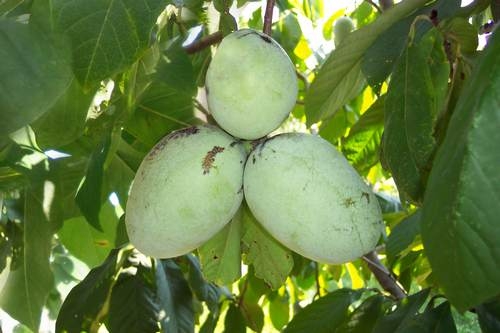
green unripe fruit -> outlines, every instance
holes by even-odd
[[[206,90],[209,109],[212,115],[219,125],[229,133],[237,137],[249,140],[262,137],[274,130],[285,120],[295,104],[298,92],[297,80],[294,66],[284,50],[273,39],[266,35],[250,29],[243,29],[232,33],[224,38],[217,50],[208,69],[206,79]]]
[[[126,209],[126,227],[130,241],[137,249],[147,255],[159,258],[169,258],[185,254],[195,249],[214,235],[228,223],[240,206],[243,196],[242,185],[244,164],[246,157],[245,149],[232,137],[215,127],[199,126],[176,131],[161,140],[149,153],[139,167],[131,189]]]
[[[334,24],[334,41],[336,46],[338,46],[347,36],[355,27],[353,22],[349,17],[343,16],[336,20]]]
[[[372,250],[380,237],[383,230],[381,211],[376,198],[372,192],[346,160],[332,145],[319,137],[306,134],[290,133],[277,136],[258,145],[250,155],[247,161],[244,174],[244,191],[246,200],[250,209],[256,218],[270,234],[290,249],[308,258],[321,262],[332,264],[338,264],[354,260]]]

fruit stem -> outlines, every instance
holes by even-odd
[[[372,251],[367,254],[365,254],[362,258],[367,264],[369,268],[372,272],[382,287],[394,297],[398,300],[405,298],[407,295],[405,291],[398,283],[391,272],[385,267],[379,259],[376,251]]]
[[[272,23],[273,11],[275,3],[275,0],[267,0],[263,27],[263,32],[269,36],[271,36],[271,29]]]
[[[214,33],[206,36],[190,44],[184,48],[187,54],[192,54],[196,53],[210,46],[218,43],[222,40],[223,36],[222,31],[218,31]]]

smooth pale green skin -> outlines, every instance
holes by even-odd
[[[338,46],[345,38],[355,27],[353,22],[349,17],[343,16],[336,20],[334,24],[334,37],[335,45]]]
[[[298,85],[294,66],[285,51],[273,40],[268,36],[256,31],[248,29],[243,29],[232,33],[224,38],[217,50],[208,69],[206,79],[206,88],[209,110],[219,125],[230,134],[243,139],[255,139],[265,136],[277,128],[288,116],[295,104],[298,92]]]
[[[223,228],[234,215],[242,202],[243,194],[242,188],[243,172],[246,153],[241,144],[235,142],[234,138],[215,127],[199,126],[197,133],[190,133],[189,129],[174,132],[160,141],[145,158],[137,171],[126,207],[126,227],[130,241],[141,253],[158,258],[170,258],[185,254],[197,248]],[[207,154],[216,146],[225,149],[213,156],[213,165],[207,172],[202,163],[207,160]]]
[[[351,261],[373,250],[383,230],[381,211],[376,198],[372,192],[346,160],[332,145],[319,137],[306,134],[290,133],[277,136],[257,146],[250,155],[246,164],[244,175],[244,188],[245,198],[252,212],[259,222],[279,241],[292,250],[310,259],[323,263],[338,264]]]

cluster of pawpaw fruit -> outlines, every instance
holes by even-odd
[[[372,250],[380,237],[383,227],[380,207],[373,193],[347,161],[332,145],[318,136],[301,133],[288,133],[266,137],[286,119],[296,102],[298,87],[294,65],[280,45],[267,35],[248,29],[243,29],[226,36],[218,47],[207,72],[206,89],[209,111],[220,127],[208,125],[187,128],[173,132],[162,139],[146,156],[139,168],[131,188],[126,210],[126,226],[130,241],[143,253],[157,258],[168,258],[185,254],[199,247],[229,223],[245,199],[251,212],[267,231],[282,244],[305,257],[321,262],[335,264],[351,261]]]

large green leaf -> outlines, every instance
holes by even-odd
[[[431,163],[436,143],[433,136],[435,124],[444,102],[444,94],[446,90],[449,73],[449,69],[444,50],[442,37],[437,29],[432,29],[417,43],[411,39],[407,48],[395,68],[388,91],[385,106],[385,128],[382,141],[383,159],[384,164],[392,173],[401,196],[415,202],[421,202],[423,196],[427,174]]]
[[[500,292],[500,246],[500,235],[498,221],[500,213],[500,175],[498,168],[500,157],[498,146],[500,142],[500,115],[498,111],[500,107],[500,63],[497,58],[500,51],[500,35],[498,31],[489,38],[489,44],[481,58],[468,84],[464,89],[451,119],[445,139],[437,154],[430,176],[423,207],[422,220],[422,233],[423,241],[434,275],[452,304],[462,311],[479,304]]]
[[[5,135],[30,123],[49,110],[65,92],[71,81],[71,72],[64,56],[64,52],[55,47],[50,38],[31,26],[5,19],[0,19],[0,118],[0,136]]]
[[[94,91],[88,93],[84,93],[81,86],[74,78],[65,92],[48,111],[35,121],[31,126],[36,134],[37,142],[42,148],[56,148],[64,145],[70,143],[83,134],[87,115],[93,96]]]
[[[367,50],[363,58],[361,66],[364,73],[369,84],[379,90],[382,83],[392,71],[393,67],[404,50],[409,30],[416,16],[421,15],[429,15],[433,9],[438,13],[439,20],[443,20],[456,12],[460,7],[460,0],[439,0],[425,7],[406,18],[396,23],[380,35],[372,45]],[[422,34],[432,27],[430,22],[421,20],[415,24],[417,35]]]
[[[112,251],[102,265],[91,270],[82,282],[73,288],[66,298],[60,310],[56,324],[56,332],[78,332],[95,330],[100,326],[101,316],[105,314],[106,310],[100,315],[101,311],[109,297],[110,291],[115,281],[116,275],[122,265],[130,250],[119,250],[117,249]]]
[[[157,303],[155,286],[154,273],[151,269],[142,265],[137,265],[135,274],[129,274],[125,273],[120,275],[112,290],[109,305],[108,325],[106,325],[110,333],[134,333],[138,332],[145,333],[156,333],[159,329],[159,307]]]
[[[0,307],[15,319],[27,326],[34,332],[38,331],[42,310],[53,283],[53,275],[49,264],[52,236],[52,228],[46,216],[48,212],[43,209],[50,210],[51,200],[50,196],[44,198],[43,191],[50,191],[50,185],[46,184],[45,186],[27,191],[25,196],[24,217],[24,251],[21,266],[10,272],[8,279],[0,295]]]
[[[275,289],[279,288],[285,281],[293,266],[292,252],[282,245],[276,240],[266,231],[260,225],[250,211],[245,203],[242,209],[243,232],[242,243],[242,251],[245,255],[243,258],[245,263],[254,266],[256,276],[264,280],[270,288]]]
[[[158,302],[161,310],[164,314],[160,317],[160,321],[163,332],[168,333],[172,332],[177,333],[189,333],[194,331],[194,318],[193,299],[191,291],[187,282],[182,272],[176,263],[172,259],[156,260],[156,279]]]
[[[240,241],[242,232],[241,229],[242,223],[241,219],[242,215],[242,208],[240,208],[230,223],[226,225],[223,229],[198,249],[203,273],[207,279],[221,285],[229,285],[239,278],[241,274],[241,258]]]
[[[357,171],[361,173],[366,172],[379,161],[379,149],[383,130],[384,114],[384,106],[385,99],[385,95],[375,101],[372,105],[351,128],[347,137],[342,140],[342,151],[351,164],[355,167]]]
[[[341,44],[330,55],[318,73],[309,90],[305,102],[305,110],[307,118],[307,124],[310,125],[333,115],[342,106],[358,95],[364,83],[364,77],[361,71],[361,62],[365,52],[373,43],[380,34],[396,22],[409,14],[418,8],[424,5],[427,1],[423,0],[407,0],[395,6],[380,16],[376,21],[349,34]]]
[[[58,30],[64,33],[70,39],[73,56],[73,69],[77,78],[86,90],[103,80],[123,70],[137,60],[141,54],[148,46],[151,38],[151,33],[158,16],[166,4],[165,0],[147,0],[141,1],[127,0],[46,0],[51,9],[52,22]]]
[[[339,289],[315,301],[303,309],[296,315],[292,319],[285,329],[283,333],[293,333],[314,332],[316,333],[331,332],[342,324],[348,318],[349,312],[348,307],[361,296],[362,291],[358,290],[344,289]]]
[[[114,208],[108,201],[102,207],[100,214],[100,218],[102,231],[100,231],[90,225],[83,216],[72,218],[65,221],[63,227],[58,231],[58,235],[61,241],[71,254],[84,262],[90,267],[95,267],[102,263],[109,253],[114,247],[115,243],[118,221]]]

